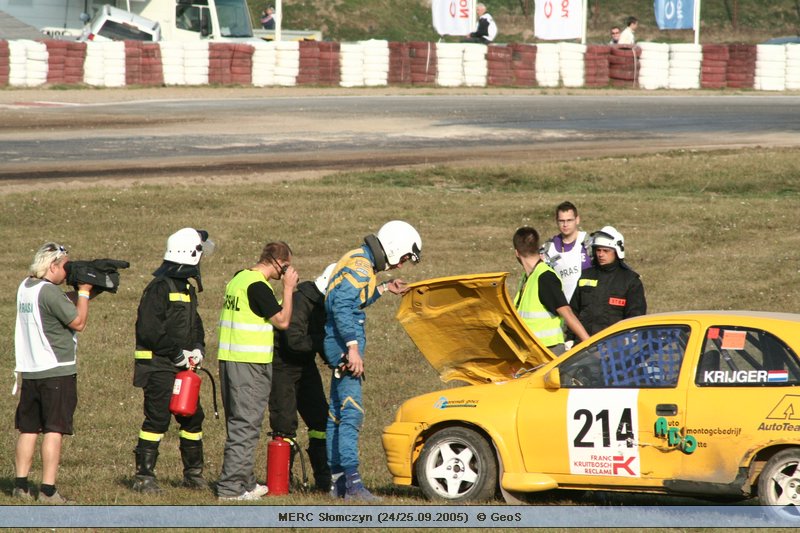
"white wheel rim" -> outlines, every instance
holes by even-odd
[[[774,505],[785,506],[796,506],[800,505],[800,471],[798,468],[800,462],[796,461],[786,462],[770,479],[769,494],[769,499]]]
[[[473,450],[464,442],[457,440],[447,440],[437,444],[427,460],[425,466],[425,475],[434,491],[443,498],[453,499],[462,496],[471,490],[478,478],[480,466],[478,459]]]

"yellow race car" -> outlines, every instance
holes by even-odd
[[[508,501],[518,502],[523,494],[558,488],[679,494],[730,499],[757,496],[763,505],[800,506],[800,315],[757,312],[694,311],[648,315],[618,322],[557,358],[537,341],[516,314],[506,289],[505,272],[435,279],[411,285],[396,316],[417,346],[445,381],[458,380],[471,384],[414,397],[400,406],[393,423],[384,429],[382,440],[389,469],[397,485],[418,485],[428,498],[458,502],[492,499],[499,488]]]

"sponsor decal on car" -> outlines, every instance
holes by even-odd
[[[751,370],[747,371],[743,370],[736,371],[724,370],[709,370],[703,372],[702,382],[706,384],[750,383],[763,383],[780,381],[778,377],[773,380],[770,376],[770,371],[762,370]],[[783,372],[783,381],[788,381],[788,373]]]
[[[698,445],[697,439],[686,430],[683,430],[685,434],[681,434],[681,430],[675,426],[669,426],[667,419],[663,417],[659,417],[654,424],[654,432],[656,437],[665,438],[670,447],[676,447],[689,456],[694,452]]]
[[[636,440],[638,433],[638,389],[630,390],[606,390],[600,398],[595,391],[574,389],[569,392],[567,407],[567,432],[570,466],[570,473],[580,475],[600,475],[624,477],[640,477],[640,464],[639,449]]]
[[[473,408],[477,407],[478,401],[462,400],[449,400],[445,397],[441,397],[435,402],[433,407],[437,409],[458,408]]]
[[[777,420],[781,422],[763,422],[756,428],[760,431],[800,431],[800,395],[787,395],[783,396],[779,402],[772,409],[766,417],[769,420]]]

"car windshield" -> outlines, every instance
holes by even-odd
[[[219,18],[220,32],[223,37],[228,37],[245,38],[253,36],[252,25],[248,9],[245,0],[217,0],[216,5],[217,13]]]
[[[601,339],[582,351],[569,358],[560,368],[562,386],[566,388],[659,388],[676,386],[690,331],[689,326],[661,326],[627,330]]]

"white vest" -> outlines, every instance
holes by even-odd
[[[49,282],[43,281],[31,287],[25,287],[27,279],[19,285],[17,297],[17,312],[15,336],[15,343],[16,363],[15,372],[38,372],[48,370],[60,366],[74,365],[76,361],[74,355],[71,360],[59,362],[45,334],[39,307],[39,296],[42,289]],[[73,340],[77,346],[77,336],[73,331]]]
[[[576,288],[581,274],[583,259],[582,255],[583,247],[583,243],[586,237],[586,232],[580,231],[574,245],[570,251],[566,252],[556,249],[555,243],[551,241],[549,244],[548,256],[555,259],[550,261],[550,265],[556,272],[561,279],[563,291],[568,302],[571,298]]]

